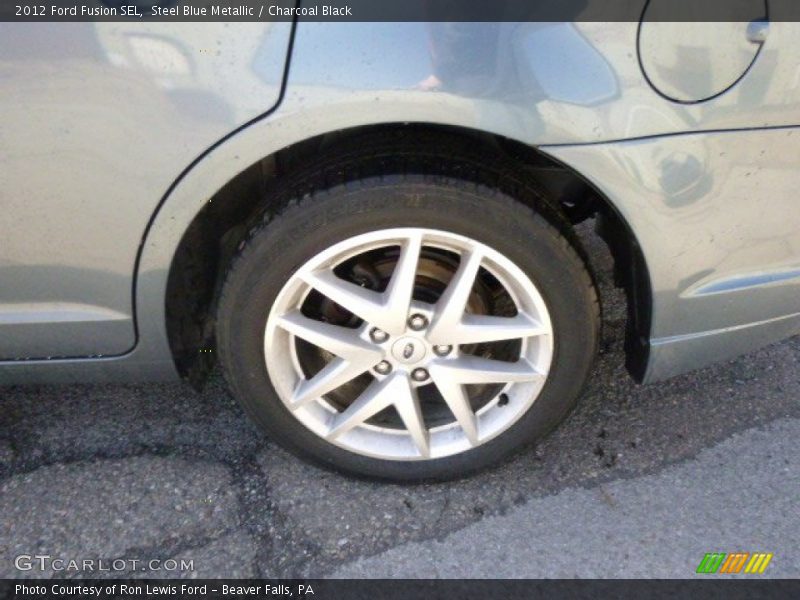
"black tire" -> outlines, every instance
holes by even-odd
[[[598,341],[600,316],[596,290],[582,258],[557,225],[529,207],[494,189],[462,180],[430,175],[393,175],[356,180],[305,195],[252,229],[229,268],[219,304],[217,326],[218,353],[228,382],[244,409],[269,436],[289,451],[326,467],[356,475],[396,481],[440,480],[460,477],[493,464],[529,444],[541,439],[565,418],[573,408],[591,368]],[[526,273],[541,292],[550,313],[555,339],[553,361],[546,385],[529,410],[503,434],[466,452],[443,458],[412,462],[375,459],[347,451],[318,437],[293,417],[273,389],[264,363],[263,336],[268,313],[279,291],[295,270],[316,254],[349,237],[378,229],[415,226],[446,230],[473,238],[503,253]]]

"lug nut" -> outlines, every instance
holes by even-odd
[[[385,375],[391,372],[392,368],[391,364],[387,361],[383,360],[377,364],[374,368],[376,372],[380,374]]]
[[[452,350],[452,346],[448,345],[436,345],[433,349],[435,354],[442,357],[448,355]]]
[[[421,382],[426,380],[429,378],[429,374],[427,370],[423,368],[417,368],[412,371],[411,376],[414,381]]]
[[[428,325],[428,321],[426,317],[420,314],[414,314],[409,318],[408,323],[409,327],[413,330],[418,331],[424,329]]]
[[[377,328],[373,328],[370,333],[370,336],[373,342],[378,343],[383,343],[388,339],[389,335],[385,332]]]

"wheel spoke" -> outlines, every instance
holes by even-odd
[[[457,329],[462,320],[468,300],[482,261],[482,254],[475,249],[462,255],[460,264],[455,274],[437,303],[428,338],[434,344],[448,344],[452,333]]]
[[[399,335],[404,332],[414,288],[417,267],[422,245],[422,235],[410,235],[405,241],[389,285],[385,292],[381,293],[366,289],[338,277],[330,270],[322,270],[301,275],[304,281],[318,291],[341,306],[367,322],[393,335]]]
[[[367,322],[391,333],[387,327],[387,322],[392,323],[387,312],[382,294],[359,286],[338,277],[329,269],[303,274],[302,279],[309,285],[328,298]]]
[[[474,356],[463,356],[457,359],[438,361],[430,366],[431,370],[435,369],[441,378],[448,378],[453,381],[463,384],[477,384],[534,381],[544,378],[543,374],[536,370],[531,363],[524,359],[514,362],[508,362],[481,358]]]
[[[418,397],[415,390],[411,386],[407,377],[403,376],[397,378],[403,382],[402,386],[398,385],[397,394],[394,400],[394,404],[416,447],[421,456],[426,458],[430,456],[429,439],[429,433],[425,425]]]
[[[278,318],[277,325],[292,334],[337,356],[347,359],[352,359],[368,354],[370,362],[380,360],[381,353],[377,351],[367,342],[361,339],[356,330],[319,321],[305,317],[300,311],[296,310]]]
[[[424,457],[430,456],[429,439],[429,434],[426,428],[417,396],[408,379],[404,374],[397,373],[381,381],[373,383],[344,411],[334,418],[328,434],[328,439],[335,439],[366,421],[388,407],[394,405],[404,424],[419,454]]]
[[[445,401],[450,409],[471,445],[475,446],[478,442],[478,424],[477,419],[462,385],[451,378],[446,370],[439,370],[437,365],[432,365],[430,369],[431,376]]]
[[[339,436],[364,422],[392,404],[395,396],[403,384],[400,380],[405,378],[398,375],[394,375],[381,381],[375,381],[365,390],[359,396],[349,407],[334,418],[328,437],[332,439]]]
[[[392,323],[384,322],[383,329],[388,332],[398,334],[403,333],[408,316],[414,288],[418,263],[422,245],[422,235],[412,235],[405,241],[388,287],[384,293],[386,300],[386,320],[392,319]]]
[[[512,317],[502,317],[482,315],[464,315],[460,324],[452,328],[446,340],[448,344],[455,345],[481,343],[523,338],[544,334],[548,331],[541,323],[523,314]]]
[[[375,362],[359,360],[353,362],[336,357],[320,371],[309,380],[301,380],[297,386],[291,399],[291,407],[296,409],[333,391],[368,370]]]

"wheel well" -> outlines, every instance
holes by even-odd
[[[596,216],[598,232],[608,245],[615,260],[615,282],[626,290],[628,309],[626,348],[628,369],[636,379],[641,380],[647,361],[651,301],[649,280],[643,256],[634,236],[611,202],[578,174],[532,147],[496,135],[450,127],[418,124],[392,124],[351,129],[323,135],[296,144],[264,158],[241,172],[215,194],[188,227],[173,258],[167,284],[166,311],[169,342],[178,371],[195,386],[200,386],[215,363],[214,340],[215,308],[225,269],[252,225],[266,213],[279,211],[286,195],[275,193],[282,186],[291,185],[293,174],[307,168],[314,158],[324,153],[335,152],[352,157],[364,156],[378,141],[384,151],[396,141],[407,149],[410,135],[421,150],[438,158],[426,168],[441,169],[441,175],[459,174],[459,157],[468,155],[474,160],[477,155],[492,161],[501,159],[511,165],[517,179],[540,190],[549,201],[545,207],[536,207],[556,214],[549,215],[565,224],[570,235],[571,225]],[[575,237],[573,241],[592,272],[592,260]],[[378,173],[356,173],[338,175],[344,178]],[[296,188],[295,196],[306,192]]]

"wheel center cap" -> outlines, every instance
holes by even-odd
[[[413,364],[419,362],[425,357],[426,351],[426,347],[419,339],[412,337],[404,337],[399,339],[392,345],[391,350],[392,356],[399,362],[405,364]]]

